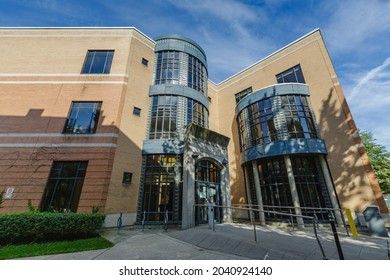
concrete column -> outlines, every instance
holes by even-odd
[[[260,186],[260,181],[258,172],[257,161],[255,160],[253,161],[252,162],[252,166],[254,177],[254,181],[255,185],[256,195],[258,205],[258,209],[262,212],[259,212],[260,223],[261,225],[265,225],[265,216],[263,210],[264,210],[263,206],[262,197]]]
[[[175,161],[174,169],[175,173],[175,179],[174,177],[175,183],[175,189],[173,197],[174,208],[173,211],[174,219],[177,220],[179,215],[179,204],[178,202],[183,198],[179,197],[181,193],[179,188],[180,188],[182,174],[180,173],[184,171],[183,170],[180,160],[180,155],[177,155]]]
[[[183,183],[182,218],[182,229],[187,229],[195,226],[195,210],[193,205],[195,202],[195,160],[189,154],[185,152],[183,162]]]
[[[333,187],[333,184],[328,167],[325,157],[325,155],[320,155],[319,158],[322,171],[326,184],[327,188],[333,208],[337,208],[338,209],[340,208],[338,202],[337,197],[335,191]],[[338,225],[343,225],[342,219],[340,211],[335,211],[335,217]]]
[[[295,209],[295,214],[298,215],[302,215],[302,213],[300,207],[299,197],[298,195],[294,177],[291,160],[289,155],[284,155],[284,160],[287,172],[290,189],[292,197],[293,204]],[[304,222],[302,217],[298,217],[296,218],[298,225],[299,228],[304,228]]]
[[[222,206],[226,206],[228,208],[223,208],[221,209],[223,213],[223,222],[228,223],[233,223],[231,206],[230,191],[230,181],[229,179],[228,164],[221,169],[221,182],[220,189],[221,187]]]
[[[247,195],[247,203],[250,205],[252,205],[251,193],[250,189],[249,176],[247,168],[250,168],[246,166],[244,167],[245,179],[245,183]],[[249,211],[249,215],[251,223],[253,224],[255,218],[252,211]]]

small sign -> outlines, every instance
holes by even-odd
[[[14,188],[13,187],[9,187],[9,189],[8,187],[5,193],[4,198],[4,199],[8,199],[12,198],[12,195],[14,191]]]

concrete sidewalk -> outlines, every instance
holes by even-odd
[[[139,229],[123,229],[119,231],[115,229],[101,231],[103,236],[116,244],[112,248],[106,249],[66,254],[24,258],[25,259],[78,260],[130,260],[134,259],[147,260],[163,259],[168,260],[201,260],[216,259],[221,260],[260,259],[283,260],[319,260],[324,259],[311,227],[304,230],[294,230],[290,228],[269,226],[263,227],[257,226],[256,230],[257,242],[255,242],[253,227],[245,224],[221,224],[216,226],[216,232],[212,231],[206,226],[200,226],[186,230],[169,229],[165,232],[158,229],[147,229],[143,232]],[[388,260],[387,240],[383,238],[371,238],[363,235],[356,238],[347,236],[344,228],[338,228],[339,236],[344,257],[347,260]],[[318,233],[327,259],[339,259],[333,235],[329,228],[319,228]]]

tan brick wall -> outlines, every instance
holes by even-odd
[[[4,199],[3,207],[0,212],[22,212],[28,210],[28,200],[31,200],[33,207],[39,207],[43,192],[45,188],[53,161],[75,160],[76,161],[87,160],[88,164],[87,171],[79,203],[78,212],[91,212],[93,207],[100,207],[103,212],[104,210],[108,188],[108,181],[112,168],[114,148],[55,148],[45,147],[43,148],[0,148],[0,190],[5,190],[10,187],[14,188],[14,192],[11,199]]]
[[[320,130],[321,137],[325,140],[329,153],[327,158],[338,196],[342,206],[357,211],[361,211],[371,204],[381,204],[381,196],[375,186],[375,179],[370,173],[366,173],[363,162],[357,150],[356,144],[352,136],[356,131],[352,116],[345,101],[344,96],[337,81],[337,77],[319,31],[317,31],[256,64],[250,68],[217,85],[219,104],[219,125],[221,133],[231,138],[229,146],[230,174],[231,175],[233,203],[238,203],[245,198],[243,174],[240,167],[239,152],[239,142],[234,111],[221,108],[235,108],[234,94],[252,85],[254,91],[276,83],[276,75],[300,63],[306,82],[309,86],[314,113]],[[374,196],[373,187],[377,198]]]
[[[53,160],[89,160],[88,170],[79,204],[79,211],[90,211],[93,206],[102,206],[107,213],[135,212],[140,184],[142,151],[142,146],[146,133],[149,100],[148,93],[152,78],[154,51],[154,42],[134,29],[84,29],[0,29],[0,65],[0,184],[0,190],[9,186],[15,187],[14,198],[5,201],[3,212],[25,211],[29,196],[36,207],[39,203]],[[383,205],[383,198],[364,151],[358,149],[359,139],[355,137],[356,127],[321,36],[318,30],[217,85],[209,81],[209,128],[231,139],[228,147],[232,203],[246,203],[244,176],[241,167],[238,135],[235,117],[235,93],[252,86],[254,91],[276,83],[275,75],[297,64],[301,65],[305,79],[310,88],[312,104],[320,131],[329,151],[328,162],[342,206],[361,211],[369,204]],[[110,136],[61,136],[72,101],[103,101],[97,133],[115,133]],[[115,50],[111,71],[109,75],[80,75],[87,51],[103,49]],[[133,181],[131,185],[122,185],[123,172],[133,172]],[[26,148],[4,147],[11,144],[30,145]],[[133,107],[141,108],[141,116],[133,115]],[[146,68],[141,62],[143,57],[150,62]],[[36,133],[37,135],[18,136],[17,133]],[[101,147],[77,147],[77,145],[97,145]],[[53,148],[45,144],[56,143],[60,148]],[[63,147],[70,144],[76,148]]]
[[[153,60],[153,42],[133,29],[73,29],[28,29],[0,29],[0,47],[5,51],[0,54],[0,63],[5,66],[0,71],[0,162],[0,188],[15,187],[14,198],[5,201],[2,212],[15,212],[27,210],[27,202],[30,197],[34,206],[38,206],[44,190],[53,160],[89,160],[88,167],[80,200],[78,211],[89,212],[95,207],[100,207],[105,212],[107,194],[117,193],[115,183],[122,181],[123,170],[128,168],[129,163],[140,169],[139,164],[147,114],[148,90],[150,83]],[[95,135],[61,135],[72,101],[102,101],[102,110]],[[115,50],[110,75],[79,75],[88,49],[103,49]],[[119,203],[130,205],[132,200],[137,201],[137,193],[133,193],[129,196],[119,197],[123,202],[112,202],[113,206]],[[142,109],[141,118],[132,115],[133,105]],[[121,145],[117,155],[123,155],[126,161],[114,159],[117,144]],[[141,64],[142,56],[149,60],[149,68]],[[134,148],[129,146],[128,142],[135,142]],[[22,147],[11,148],[14,143]],[[73,148],[63,146],[74,144]],[[139,187],[139,180],[133,186]],[[56,144],[58,148],[53,148],[51,144]],[[135,167],[135,173],[140,173]]]
[[[132,213],[136,212],[138,196],[140,185],[142,161],[142,145],[145,138],[148,116],[149,92],[149,88],[152,82],[154,59],[154,45],[149,42],[145,42],[144,37],[135,33],[131,40],[129,55],[127,63],[128,66],[126,72],[129,77],[127,88],[122,94],[122,101],[120,117],[120,132],[118,140],[118,147],[116,151],[106,208],[106,213]],[[125,172],[133,173],[131,184],[122,184],[123,174]],[[141,115],[139,116],[133,114],[134,107],[141,109]],[[148,67],[142,64],[142,58],[148,59]]]

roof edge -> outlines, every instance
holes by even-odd
[[[130,27],[132,26],[128,27],[0,27],[0,30],[13,29],[30,29],[30,30],[34,29],[43,30],[48,29],[46,30],[65,29],[71,29],[75,30],[80,29],[89,29],[93,30],[104,29],[124,29],[133,30],[137,32],[147,39],[153,43],[155,43],[155,41],[144,33],[135,27]]]
[[[154,38],[154,41],[157,42],[158,40],[169,39],[174,39],[184,41],[189,43],[195,46],[201,51],[203,55],[207,58],[206,54],[202,47],[197,43],[191,39],[187,37],[181,35],[173,34],[168,34],[166,35],[161,35]]]
[[[313,34],[319,31],[322,38],[322,35],[320,29],[321,28],[317,28],[304,35],[285,46],[270,54],[256,62],[233,75],[218,83],[216,83],[210,80],[214,85],[218,87],[219,86],[231,79],[235,77],[253,67],[275,55],[280,52],[295,44],[300,41]]]

